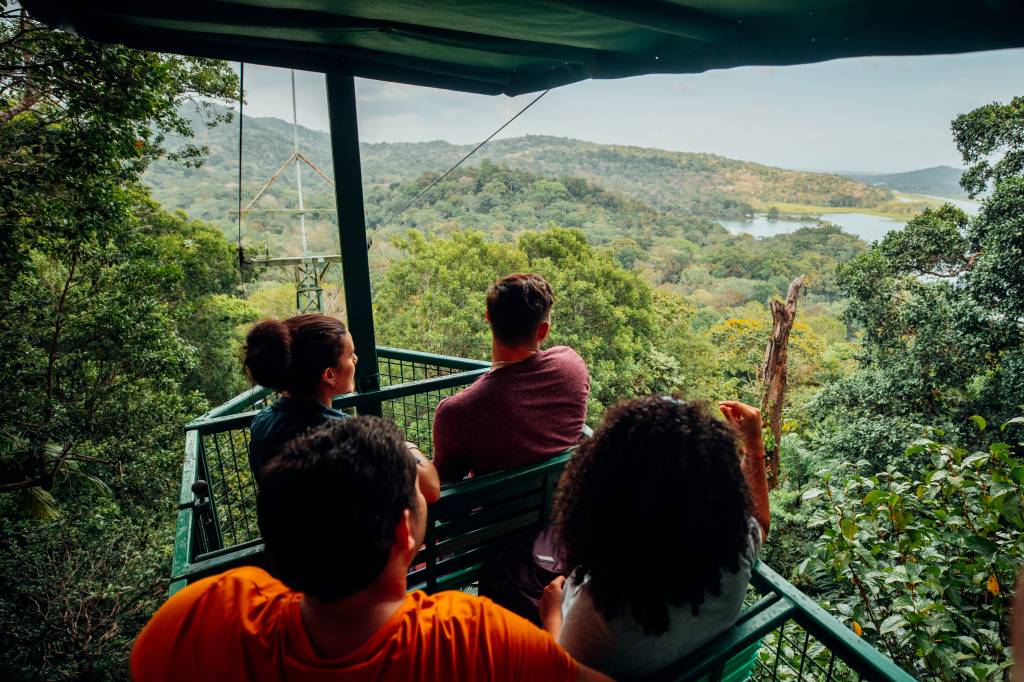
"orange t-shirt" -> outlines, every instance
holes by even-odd
[[[358,649],[338,659],[323,659],[315,653],[300,614],[301,593],[293,592],[260,568],[244,567],[196,582],[180,591],[160,608],[136,640],[131,657],[131,674],[136,682],[187,680],[285,680],[299,682],[318,680],[436,680],[440,682],[463,680],[544,680],[573,682],[579,666],[548,634],[522,618],[495,605],[490,600],[456,592],[444,592],[430,596],[421,591],[410,593],[398,611]]]

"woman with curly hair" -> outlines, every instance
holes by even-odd
[[[555,502],[555,526],[565,565],[575,567],[568,580],[560,577],[549,585],[539,607],[544,626],[575,659],[621,680],[650,674],[688,654],[730,627],[739,615],[754,561],[768,532],[770,520],[760,411],[735,400],[719,403],[726,422],[716,419],[705,405],[663,396],[625,401],[609,409],[593,438],[581,445],[563,475]]]

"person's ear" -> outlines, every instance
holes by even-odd
[[[412,519],[412,510],[406,509],[396,525],[394,546],[396,550],[403,554],[414,555],[419,548],[415,537],[413,520]]]
[[[336,380],[335,373],[333,368],[328,367],[324,369],[321,378],[322,382],[328,385],[333,386]]]
[[[550,329],[550,325],[549,321],[545,320],[538,326],[536,338],[537,342],[540,343],[544,341],[548,335]]]

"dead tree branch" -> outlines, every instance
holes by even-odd
[[[760,369],[758,378],[763,387],[762,414],[768,422],[773,438],[771,451],[766,452],[769,489],[775,489],[779,478],[779,459],[782,425],[782,411],[784,403],[787,378],[787,362],[789,337],[795,320],[799,295],[804,285],[804,277],[800,276],[790,284],[785,302],[771,300],[769,305],[773,322],[771,335],[766,348],[764,362]]]

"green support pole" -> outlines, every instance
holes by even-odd
[[[356,388],[360,393],[379,390],[379,373],[373,317],[368,252],[365,224],[354,80],[350,74],[326,73],[326,79],[331,143],[334,167],[335,189],[347,316],[358,359],[356,370]],[[363,408],[362,413],[379,411],[379,405],[376,410]]]

